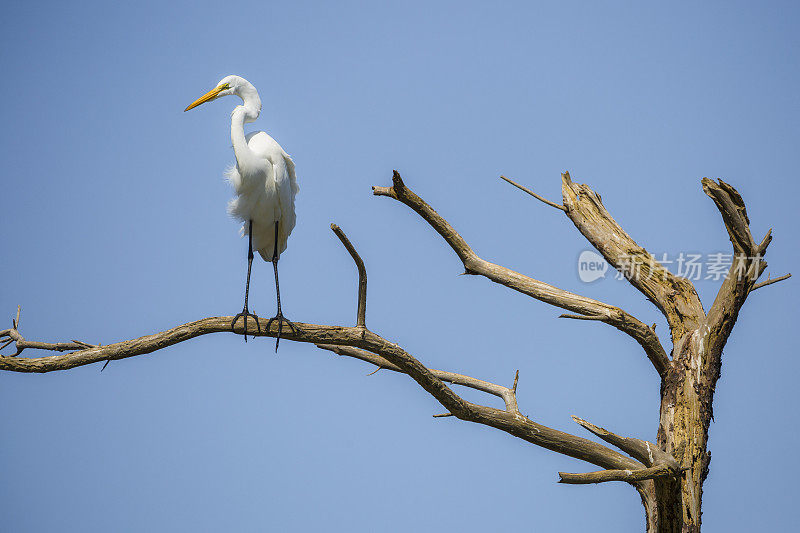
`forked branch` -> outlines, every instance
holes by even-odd
[[[735,188],[722,180],[715,181],[704,177],[702,183],[704,192],[713,200],[721,215],[734,251],[733,262],[708,314],[708,326],[713,341],[712,348],[721,350],[725,343],[736,321],[739,311],[751,291],[792,276],[790,274],[758,284],[757,280],[767,267],[764,257],[772,238],[772,230],[768,231],[758,245],[751,232],[749,219],[743,199]]]
[[[430,369],[432,373],[444,382],[459,385],[500,397],[505,403],[506,411],[512,414],[521,415],[518,406],[516,396],[516,387],[507,387],[464,375],[440,370]],[[318,344],[317,347],[344,356],[349,356],[375,365],[380,369],[385,369],[402,373],[402,369],[380,356],[362,349],[346,346]],[[515,386],[517,381],[515,377]]]
[[[94,345],[73,339],[71,342],[50,343],[26,340],[19,331],[21,306],[17,306],[16,318],[12,320],[12,327],[4,330],[0,330],[0,351],[14,342],[16,350],[13,354],[1,357],[17,357],[27,348],[62,352],[76,350],[81,350],[96,347]]]

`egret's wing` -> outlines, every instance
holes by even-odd
[[[296,195],[299,191],[299,186],[297,182],[295,170],[295,165],[291,157],[284,151],[283,156],[288,173],[292,188],[293,193]]]
[[[269,168],[266,181],[266,194],[263,198],[264,202],[262,208],[272,206],[276,216],[271,220],[278,220],[279,226],[278,253],[282,253],[285,249],[288,238],[296,223],[294,199],[298,189],[295,172],[295,166],[292,160],[274,139],[263,131],[249,133],[246,137],[250,149],[258,156],[264,158],[265,162]],[[268,262],[272,253],[274,234],[268,239],[264,237],[265,250],[259,250]],[[254,222],[254,232],[256,231]]]
[[[286,158],[280,157],[274,163],[274,169],[275,183],[280,206],[280,240],[282,245],[278,248],[283,248],[285,242],[295,225],[296,220],[295,211],[295,203],[296,183],[292,165],[291,170]]]
[[[246,139],[248,146],[254,154],[263,158],[272,160],[278,154],[282,153],[283,151],[279,144],[270,136],[265,131],[257,131],[246,134]]]

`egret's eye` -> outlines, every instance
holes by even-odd
[[[229,83],[221,84],[219,88],[222,90],[226,90],[230,89],[230,87]]]

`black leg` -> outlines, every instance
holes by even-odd
[[[269,331],[272,323],[275,320],[278,324],[278,329],[276,339],[276,344],[275,351],[277,352],[282,330],[283,323],[286,323],[289,328],[295,333],[298,331],[297,327],[282,314],[280,298],[278,271],[277,262],[278,264],[278,253],[277,249],[278,245],[279,227],[279,222],[276,221],[275,226],[275,238],[274,251],[272,259],[274,270],[276,290],[277,306],[277,315],[269,320],[265,331]]]
[[[249,312],[248,307],[249,287],[253,257],[254,258],[252,247],[252,219],[249,223],[249,230],[248,234],[249,238],[248,253],[248,262],[245,297],[243,311],[234,317],[231,323],[231,329],[235,331],[235,325],[238,319],[242,317],[244,321],[244,339],[247,343],[247,320],[248,316],[254,317],[256,321],[258,331],[260,334],[260,326],[257,315]]]

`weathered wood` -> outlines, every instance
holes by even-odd
[[[636,470],[604,470],[595,472],[583,473],[573,473],[559,472],[560,483],[571,484],[593,484],[614,481],[621,481],[630,483],[643,481],[666,477],[673,477],[680,474],[675,472],[667,465],[657,465],[657,466]]]
[[[686,331],[695,328],[705,316],[701,302],[693,285],[689,280],[672,274],[645,249],[635,242],[613,218],[602,203],[600,196],[585,184],[577,184],[572,181],[567,171],[562,176],[562,193],[567,215],[581,233],[603,256],[612,266],[623,273],[631,284],[641,292],[662,311],[671,329],[675,329],[677,335],[681,335]]]

